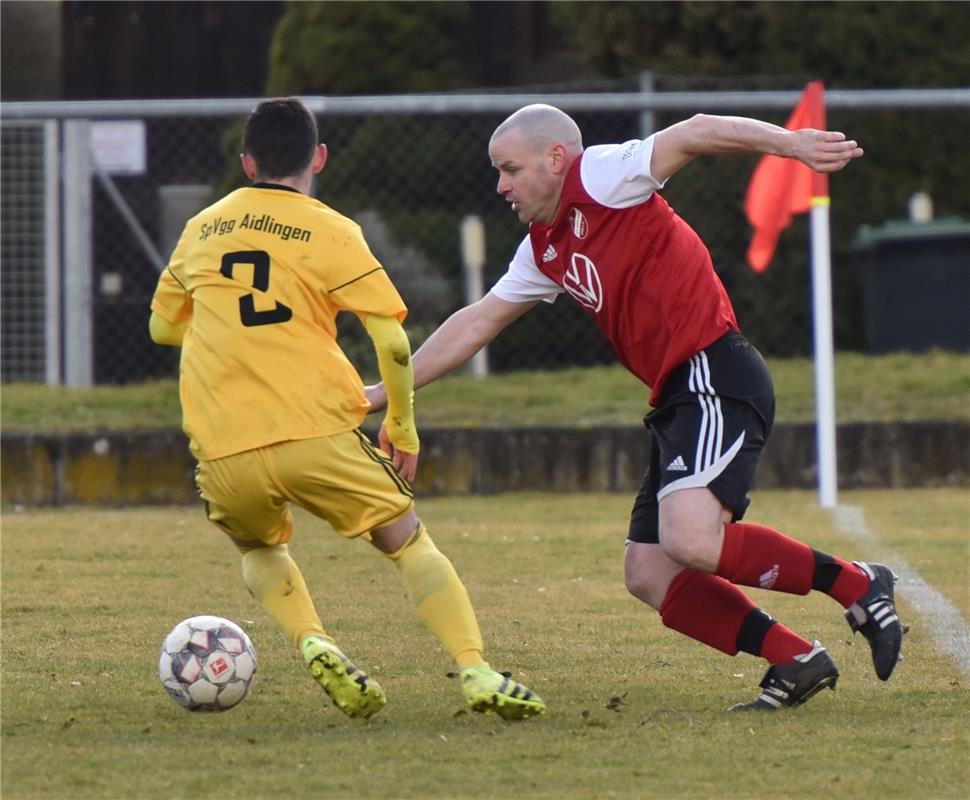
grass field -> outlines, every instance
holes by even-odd
[[[970,795],[967,676],[934,646],[930,629],[902,594],[900,608],[908,625],[904,660],[888,684],[874,678],[865,642],[850,635],[837,604],[818,594],[802,597],[754,592],[771,614],[828,646],[843,672],[837,692],[825,692],[798,710],[776,715],[731,715],[725,706],[754,697],[764,664],[748,655],[732,659],[671,633],[622,589],[622,542],[630,498],[612,495],[520,495],[422,500],[419,509],[439,547],[451,556],[476,602],[491,661],[536,689],[550,705],[547,716],[519,723],[462,713],[461,694],[447,658],[417,621],[391,566],[363,542],[343,542],[314,519],[301,514],[292,547],[330,629],[362,667],[378,676],[388,693],[389,705],[371,721],[348,720],[335,710],[303,671],[299,657],[243,589],[234,550],[195,508],[6,512],[3,521],[2,797],[7,798],[734,798],[961,798]],[[841,501],[863,508],[869,527],[968,619],[970,615],[970,506],[965,489],[845,493]],[[175,621],[204,611],[240,620],[254,640],[260,664],[252,694],[238,707],[222,715],[190,715],[167,698],[156,677],[158,647]],[[839,534],[808,492],[758,492],[749,518],[783,528],[818,548],[855,559],[867,556],[856,541]]]
[[[495,375],[484,381],[457,373],[422,389],[417,396],[418,427],[438,426],[569,425],[636,425],[647,408],[648,390],[621,366],[569,369],[552,372],[523,372]],[[855,353],[836,354],[837,421],[970,420],[970,355],[938,352],[865,356]],[[35,384],[6,384],[2,390],[3,425],[6,430],[60,431],[181,427],[176,381],[162,381],[132,386],[98,386],[88,389],[52,388]],[[770,363],[777,393],[777,421],[800,422],[815,420],[813,363],[807,359],[771,359]]]

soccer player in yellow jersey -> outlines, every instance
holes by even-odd
[[[188,221],[151,300],[150,336],[159,344],[181,345],[180,384],[183,426],[198,464],[196,482],[209,519],[229,535],[242,555],[242,576],[247,588],[299,648],[311,674],[340,709],[350,717],[370,717],[387,702],[382,687],[350,661],[323,626],[300,571],[287,549],[293,530],[292,503],[329,522],[345,538],[364,537],[395,564],[422,621],[442,643],[460,668],[462,689],[470,708],[516,720],[544,712],[544,703],[534,692],[491,669],[484,658],[480,631],[468,594],[449,560],[438,551],[415,512],[411,485],[418,462],[419,442],[413,418],[413,380],[408,339],[401,325],[408,310],[355,223],[308,195],[314,178],[328,160],[312,114],[295,98],[263,100],[247,119],[241,165],[253,184],[229,194]],[[369,408],[361,379],[336,342],[336,314],[342,310],[358,315],[373,340],[389,401],[385,424],[391,455],[375,447],[358,429]]]

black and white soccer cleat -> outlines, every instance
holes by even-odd
[[[880,680],[888,680],[900,658],[903,631],[894,602],[894,584],[897,578],[890,568],[881,564],[869,564],[862,562],[852,562],[870,577],[870,585],[865,595],[845,611],[846,619],[854,632],[861,632],[870,644],[875,671]]]
[[[839,676],[839,672],[833,660],[826,649],[817,640],[810,652],[797,657],[793,663],[770,667],[760,684],[763,692],[753,701],[732,706],[729,711],[776,711],[801,705],[824,688],[830,688],[834,690]]]

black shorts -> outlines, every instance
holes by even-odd
[[[732,513],[735,520],[741,519],[750,501],[748,497],[758,459],[773,424],[775,406],[773,386],[768,369],[760,353],[738,332],[729,332],[670,373],[658,406],[643,422],[652,432],[650,460],[633,507],[628,540],[641,543],[659,543],[659,502],[665,495],[683,488],[708,487]]]

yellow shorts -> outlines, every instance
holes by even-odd
[[[325,437],[288,441],[210,461],[200,461],[196,470],[196,481],[199,492],[206,505],[207,517],[231,536],[241,550],[287,543],[292,535],[293,521],[290,503],[295,504],[330,523],[337,532],[348,538],[369,534],[373,529],[390,524],[413,508],[413,491],[409,483],[397,473],[389,457],[357,429]]]

